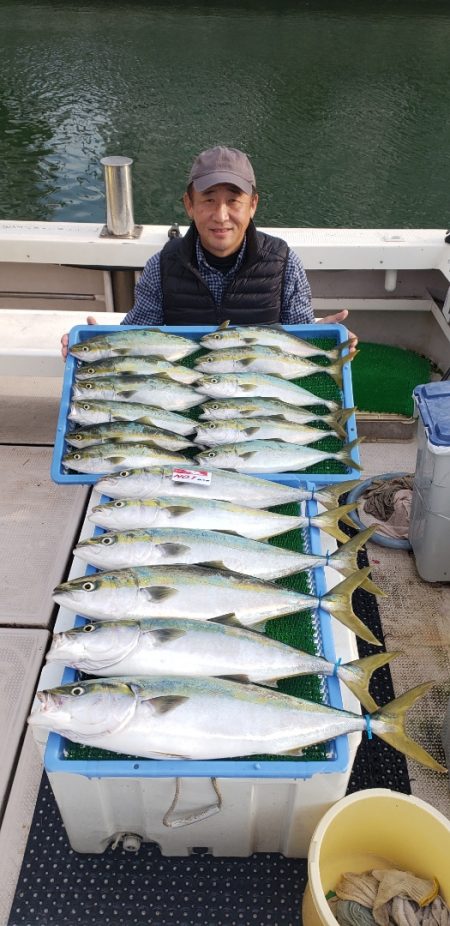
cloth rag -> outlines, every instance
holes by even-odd
[[[436,879],[421,879],[410,872],[393,869],[374,869],[373,871],[360,873],[347,872],[342,875],[335,889],[337,900],[334,914],[341,926],[372,926],[367,916],[368,912],[377,926],[450,926],[450,911],[445,902],[439,895],[439,885]]]
[[[365,493],[364,511],[376,518],[378,523],[377,528],[378,532],[395,538],[407,538],[409,529],[413,482],[413,475],[409,476],[397,477],[390,480],[374,480],[371,486]]]

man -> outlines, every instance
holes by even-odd
[[[228,319],[233,324],[307,324],[315,321],[328,323],[341,322],[349,315],[347,309],[322,319],[314,319],[310,289],[301,260],[282,239],[257,231],[253,221],[258,202],[254,172],[248,157],[239,149],[216,146],[200,153],[193,162],[183,200],[191,224],[184,238],[173,238],[156,254],[149,259],[136,286],[134,305],[121,324],[152,325],[217,325]],[[61,338],[63,357],[67,354],[67,334]],[[356,348],[357,338],[350,333],[352,351]],[[89,317],[87,322],[95,325],[95,319]]]

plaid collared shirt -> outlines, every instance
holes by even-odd
[[[160,251],[148,260],[136,285],[134,306],[123,319],[122,324],[133,325],[164,325],[163,300],[160,266]],[[311,291],[302,262],[295,252],[289,249],[284,282],[284,287],[280,320],[281,324],[292,325],[314,323],[314,318],[311,302]],[[241,266],[245,255],[246,244],[244,240],[234,266],[225,274],[210,266],[206,260],[199,239],[196,240],[196,252],[199,272],[210,291],[216,304],[221,305],[226,288]]]

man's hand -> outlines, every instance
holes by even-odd
[[[61,338],[61,354],[63,359],[66,360],[68,352],[68,345],[69,337],[68,333],[64,333]],[[92,316],[88,316],[86,320],[88,325],[96,325],[97,323],[96,319]]]
[[[315,318],[316,323],[325,324],[336,324],[344,322],[349,313],[347,309],[344,309],[334,315],[330,315],[322,318]],[[358,342],[358,337],[348,329],[349,339],[350,340],[349,349],[349,353],[355,353]]]

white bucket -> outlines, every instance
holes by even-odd
[[[334,889],[342,874],[349,871],[361,872],[377,868],[396,868],[409,871],[424,879],[436,878],[440,886],[440,895],[450,904],[450,821],[431,806],[422,800],[386,789],[369,789],[345,797],[332,806],[322,818],[313,833],[308,854],[308,882],[304,896],[302,910],[303,926],[338,926],[326,899],[326,894]]]

